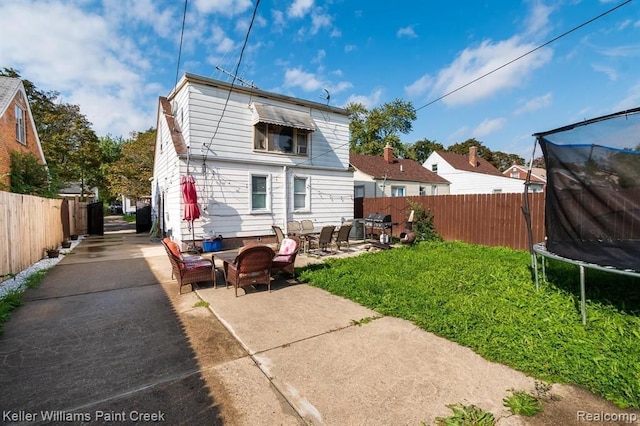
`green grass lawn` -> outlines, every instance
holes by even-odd
[[[502,363],[538,379],[553,383],[570,383],[584,387],[622,407],[640,408],[640,279],[590,270],[586,271],[587,303],[587,326],[583,325],[580,312],[579,276],[577,266],[547,260],[547,284],[541,281],[540,290],[536,290],[531,268],[531,257],[528,252],[502,248],[478,246],[462,243],[426,242],[412,246],[365,254],[354,258],[329,259],[325,264],[308,266],[298,274],[301,280],[357,302],[382,314],[405,319],[428,331],[471,348],[486,359]]]

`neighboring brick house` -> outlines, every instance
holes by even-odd
[[[10,186],[10,180],[9,176],[11,167],[10,153],[14,151],[33,154],[41,164],[47,164],[44,155],[29,105],[24,85],[20,79],[0,76],[0,189],[8,190]]]
[[[350,153],[350,163],[354,170],[354,197],[396,197],[426,195],[438,195],[449,194],[449,182],[442,177],[424,168],[418,162],[408,159],[398,159],[393,156],[393,147],[385,146],[383,156],[375,156]]]
[[[546,169],[533,167],[531,170],[530,186],[530,190],[534,192],[539,192],[543,190],[546,183]],[[503,172],[503,175],[515,179],[526,180],[528,172],[528,167],[522,165],[518,165],[514,164],[508,168]]]

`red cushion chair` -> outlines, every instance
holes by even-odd
[[[299,237],[293,236],[284,239],[280,245],[280,249],[273,259],[272,264],[272,274],[284,273],[285,272],[295,278],[294,267],[295,261],[300,247],[301,241]]]
[[[208,281],[212,281],[215,287],[216,284],[214,263],[210,260],[199,256],[191,258],[190,257],[184,258],[177,244],[165,237],[162,241],[172,266],[172,278],[178,279],[179,287],[179,294],[184,285],[190,284],[193,290],[193,283]]]

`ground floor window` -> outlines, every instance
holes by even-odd
[[[256,212],[264,212],[269,211],[270,206],[269,205],[269,177],[266,175],[251,175],[251,211]]]
[[[405,194],[405,187],[403,186],[391,186],[391,196],[394,197],[403,197]]]

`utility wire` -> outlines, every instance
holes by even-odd
[[[253,12],[251,21],[243,44],[237,64],[235,70],[233,74],[233,78],[230,85],[227,97],[220,116],[217,122],[215,130],[213,135],[210,140],[208,145],[212,143],[217,134],[222,119],[225,113],[231,95],[233,90],[234,84],[237,78],[237,74],[242,61],[243,55],[246,47],[248,43],[249,36],[254,23],[260,1],[261,0],[257,0]],[[210,146],[205,146],[206,149],[203,161],[203,164],[206,164],[207,157]]]
[[[606,15],[631,2],[633,0],[626,0],[626,1],[612,8],[589,20],[569,30],[539,46],[502,65],[461,86],[439,97],[416,109],[415,112],[435,103],[484,78],[513,63],[538,50],[548,45],[589,24]]]
[[[175,83],[174,87],[176,87],[178,82],[179,73],[181,57],[181,52],[183,43],[183,39],[185,26],[187,7],[188,0],[185,0],[183,15],[182,26],[180,40],[178,56],[176,74]]]

